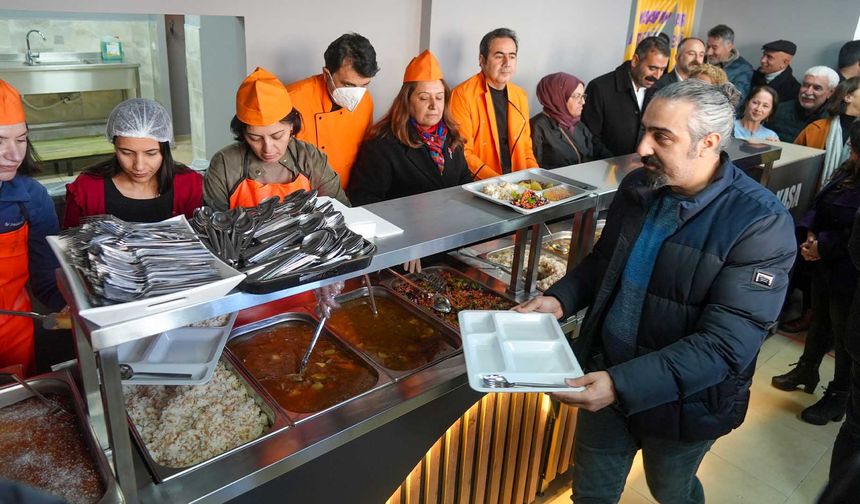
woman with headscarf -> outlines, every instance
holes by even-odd
[[[406,69],[401,89],[388,112],[370,131],[369,137],[363,144],[353,169],[347,191],[352,204],[360,205],[417,194],[464,184],[473,181],[464,156],[464,141],[450,115],[450,102],[451,90],[445,81],[437,60],[430,51],[426,50],[412,60]]]
[[[28,133],[23,104],[19,93],[5,81],[0,80],[0,310],[31,311],[31,302],[27,289],[28,284],[32,293],[50,309],[58,310],[66,305],[56,286],[55,271],[59,266],[44,237],[58,233],[58,222],[53,203],[45,188],[31,177],[37,169]],[[0,368],[22,366],[24,375],[31,374],[35,368],[34,328],[32,319],[18,316],[0,315]]]
[[[284,197],[298,190],[317,190],[319,195],[332,197],[349,206],[337,174],[329,164],[326,154],[313,145],[295,138],[302,126],[302,116],[293,105],[287,89],[277,77],[259,66],[241,83],[236,96],[236,114],[229,125],[237,142],[218,151],[212,158],[204,180],[204,203],[217,210],[239,207],[252,207],[271,196]]]
[[[103,214],[109,214],[130,222],[158,222],[181,214],[191,218],[194,210],[202,204],[202,176],[190,169],[175,163],[172,157],[170,144],[173,140],[172,122],[166,109],[154,100],[135,98],[123,102],[116,106],[109,116],[106,131],[107,139],[114,144],[115,154],[112,158],[87,169],[67,186],[66,207],[63,226],[67,228],[78,226],[82,217]]]
[[[530,119],[534,153],[539,166],[546,168],[554,168],[582,163],[593,160],[606,158],[613,156],[591,133],[581,120],[581,115],[586,98],[584,83],[576,77],[567,73],[559,72],[542,77],[537,86],[537,97],[544,110]]]

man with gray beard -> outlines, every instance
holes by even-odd
[[[579,408],[574,443],[573,502],[618,503],[636,452],[641,448],[648,487],[658,502],[704,503],[704,491],[695,473],[713,442],[743,423],[756,356],[781,308],[796,250],[793,219],[775,195],[745,175],[723,151],[732,138],[734,108],[726,89],[692,80],[671,84],[656,93],[641,122],[645,133],[637,149],[644,166],[624,178],[611,205],[602,236],[585,260],[543,294],[514,308],[519,312],[549,312],[562,319],[589,308],[574,349],[587,374],[565,382],[572,387],[584,387],[584,391],[554,393],[552,397]]]

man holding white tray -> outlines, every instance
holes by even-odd
[[[622,182],[610,208],[603,234],[590,255],[544,294],[515,308],[521,312],[549,312],[561,319],[589,307],[574,349],[587,374],[566,383],[586,390],[553,394],[558,400],[579,407],[573,463],[573,500],[578,503],[618,502],[636,452],[641,448],[648,487],[658,502],[704,503],[704,491],[695,473],[713,441],[741,425],[749,403],[749,389],[759,349],[780,311],[796,249],[793,220],[774,195],[741,172],[722,151],[731,140],[734,105],[723,88],[691,80],[669,85],[657,93],[643,116],[644,135],[637,149],[645,166],[629,174]]]

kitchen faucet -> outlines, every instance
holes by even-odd
[[[39,54],[38,52],[34,53],[31,51],[30,40],[30,34],[36,33],[41,37],[43,41],[47,41],[45,34],[38,30],[33,29],[27,32],[26,39],[27,50],[25,63],[28,65],[34,65],[38,63]]]

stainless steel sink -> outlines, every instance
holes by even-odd
[[[35,64],[27,64],[25,55],[20,53],[10,54],[0,54],[0,78],[8,82],[23,94],[34,94],[116,90],[130,90],[136,96],[140,96],[139,64],[125,61],[103,61],[98,53],[41,52]]]

